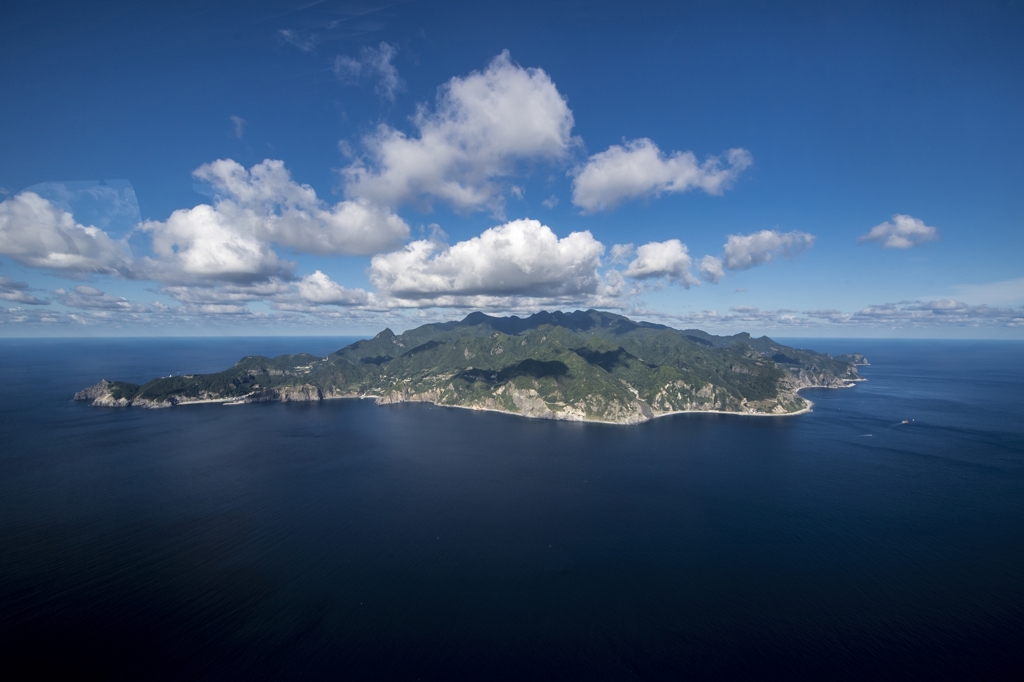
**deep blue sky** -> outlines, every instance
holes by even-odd
[[[414,2],[385,4],[335,2],[189,3],[34,3],[6,9],[0,40],[4,77],[0,83],[0,188],[0,334],[361,333],[463,315],[476,307],[496,313],[598,306],[679,326],[783,335],[1021,336],[1024,328],[1023,193],[1024,3],[674,3]],[[437,122],[448,82],[472,83],[474,72],[495,87],[532,74],[535,93],[561,96],[573,124],[553,147],[521,137],[493,152],[494,141],[520,117],[517,97],[478,110],[505,125],[483,131],[449,121],[462,160],[423,173],[492,192],[487,202],[459,206],[435,187],[376,191],[353,182],[353,167],[379,177],[384,166],[368,141],[383,139],[380,126],[416,142],[423,133],[412,117]],[[410,229],[356,245],[331,222],[302,223],[306,242],[221,212],[224,242],[187,245],[182,239],[206,239],[207,222],[168,223],[173,211],[225,200],[224,190],[199,187],[192,171],[221,158],[249,169],[267,159],[281,160],[294,181],[312,187],[324,211],[346,200],[390,216]],[[674,152],[692,152],[698,162],[742,148],[753,163],[738,163],[725,181],[672,191],[664,178]],[[632,151],[645,138],[657,150],[640,165],[615,165],[618,181],[595,185],[590,197],[618,197],[608,207],[578,198],[613,144]],[[133,188],[140,212],[111,217],[82,198],[88,183]],[[225,269],[203,257],[236,237],[260,251],[259,266]],[[501,237],[521,246],[513,271],[497,273],[510,256],[481,234],[510,223]],[[47,227],[25,190],[56,209],[64,227]],[[435,243],[428,254],[400,256],[433,232]],[[701,274],[702,257],[719,258],[720,275]],[[254,208],[272,219],[283,214],[278,200]],[[541,236],[514,221],[539,220]],[[588,230],[587,240],[552,242]],[[155,251],[160,234],[168,238],[164,255]],[[93,225],[106,233],[98,237],[80,231]],[[423,163],[442,163],[432,148]],[[857,241],[878,225],[877,239]],[[412,167],[403,155],[396,172]],[[332,246],[309,246],[323,236]]]

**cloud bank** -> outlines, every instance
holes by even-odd
[[[30,305],[48,305],[50,301],[42,300],[26,291],[31,287],[26,283],[18,282],[4,276],[0,276],[0,299],[6,300],[15,303]]]
[[[88,310],[101,310],[122,312],[143,313],[149,311],[149,307],[138,303],[132,302],[125,298],[112,296],[94,287],[82,285],[69,290],[57,289],[54,293],[61,304],[67,307]]]

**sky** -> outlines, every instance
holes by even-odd
[[[1024,338],[1024,2],[1007,2],[434,2],[216,1],[164,3],[24,3],[6,10],[0,37],[0,336],[359,335],[463,317],[474,309],[498,315],[595,308],[678,327],[790,337]]]

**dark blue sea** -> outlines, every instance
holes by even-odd
[[[631,427],[554,422],[422,405],[376,407],[372,401],[339,400],[316,404],[199,405],[160,410],[93,408],[69,401],[74,392],[103,378],[142,382],[157,375],[217,371],[250,354],[329,353],[351,338],[234,338],[230,339],[0,340],[0,653],[4,667],[38,679],[60,669],[79,679],[641,680],[682,679],[992,679],[1024,668],[1024,342],[801,340],[794,344],[832,353],[860,351],[873,363],[861,371],[868,381],[848,390],[811,390],[814,412],[784,419],[682,414]]]

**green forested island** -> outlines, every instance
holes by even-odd
[[[326,357],[301,354],[275,357],[247,356],[223,372],[158,378],[141,385],[105,380],[76,394],[75,399],[97,406],[167,407],[199,402],[244,403],[271,401],[313,401],[348,397],[375,398],[378,404],[418,401],[448,406],[501,411],[531,417],[631,424],[679,411],[716,411],[755,415],[784,415],[806,411],[811,404],[796,392],[807,387],[846,387],[861,379],[855,367],[867,363],[859,353],[836,357],[784,346],[767,337],[753,338],[748,333],[719,337],[697,330],[679,330],[596,310],[536,314],[524,319],[472,313],[461,321],[425,325],[396,336],[389,328],[368,340],[358,341]]]

